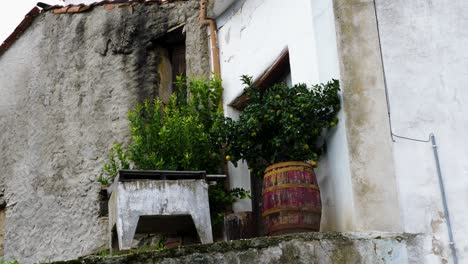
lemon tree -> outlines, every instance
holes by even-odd
[[[323,136],[326,129],[337,125],[338,121],[337,114],[340,108],[339,85],[338,80],[332,80],[324,84],[320,84],[309,87],[303,83],[289,87],[283,83],[279,83],[262,91],[254,85],[251,77],[243,76],[242,80],[246,88],[246,92],[249,99],[249,103],[242,113],[237,121],[228,120],[229,128],[227,154],[231,161],[246,160],[253,172],[263,174],[265,167],[278,162],[289,161],[301,161],[312,160],[317,161],[319,157],[325,150]]]

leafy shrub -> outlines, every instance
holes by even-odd
[[[233,204],[237,199],[241,199],[252,198],[250,192],[245,190],[241,188],[236,188],[229,190],[231,191],[226,191],[223,186],[223,181],[219,181],[216,185],[211,185],[209,188],[209,196],[210,212],[212,212],[211,217],[211,221],[213,226],[217,226],[223,223],[224,217],[224,213],[225,209]]]
[[[336,79],[325,84],[321,84],[308,87],[304,84],[300,84],[289,87],[282,83],[275,84],[263,92],[253,85],[252,78],[244,75],[242,81],[246,87],[246,91],[250,101],[248,105],[241,114],[238,121],[228,121],[229,127],[227,152],[233,162],[243,159],[247,161],[250,168],[256,173],[261,175],[266,167],[275,163],[287,161],[296,161],[317,160],[319,156],[324,150],[324,145],[321,138],[324,129],[335,126],[338,121],[336,116],[340,108],[339,83]]]
[[[194,79],[188,80],[178,76],[177,81],[178,91],[184,91],[183,87],[187,84],[189,95],[187,96],[179,92],[174,94],[167,105],[158,99],[146,100],[128,112],[129,126],[132,140],[124,151],[122,144],[116,143],[108,155],[108,161],[104,164],[103,173],[98,180],[105,185],[112,182],[120,169],[138,169],[147,170],[151,169],[168,170],[205,170],[209,173],[221,173],[222,163],[222,146],[225,141],[225,129],[223,112],[219,107],[223,90],[220,79]]]

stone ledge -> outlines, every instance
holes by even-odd
[[[103,257],[95,256],[90,256],[74,260],[62,262],[53,262],[57,264],[90,264],[99,263],[116,264],[133,263],[137,264],[156,263],[266,263],[406,263],[415,258],[419,251],[413,249],[422,247],[421,235],[400,233],[346,233],[328,232],[326,233],[306,233],[272,237],[266,237],[217,243],[206,245],[200,245],[188,246],[170,250],[138,252],[124,255]]]

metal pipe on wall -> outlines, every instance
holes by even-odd
[[[390,135],[393,142],[395,142],[395,138],[398,138],[415,142],[426,143],[431,142],[432,144],[433,151],[437,173],[444,211],[444,213],[446,220],[448,232],[449,242],[454,264],[458,264],[458,258],[454,240],[453,233],[448,206],[444,182],[442,175],[439,156],[438,151],[438,147],[436,143],[435,135],[431,133],[428,140],[423,139],[419,139],[397,135],[393,131],[392,121],[391,116],[391,108],[388,89],[386,72],[385,67],[383,54],[382,47],[378,13],[376,0],[373,0],[376,22],[378,39],[380,56],[382,67],[383,76],[385,92],[386,99],[387,105],[387,110],[389,121]]]
[[[207,0],[201,0],[200,5],[200,24],[209,26],[210,32],[211,48],[212,52],[213,64],[213,69],[215,76],[219,78],[220,76],[220,66],[219,51],[217,33],[216,23],[214,19],[207,18]]]
[[[219,49],[218,44],[217,29],[215,20],[207,18],[207,0],[200,0],[200,24],[209,26],[210,32],[210,37],[212,54],[213,72],[216,78],[221,78],[220,64]],[[227,161],[223,161],[223,170],[226,176],[229,177],[229,173]],[[223,109],[223,100],[222,98],[218,108]]]
[[[438,153],[438,147],[436,141],[435,135],[431,133],[430,136],[431,141],[435,160],[439,183],[440,191],[442,196],[442,200],[444,209],[444,212],[448,229],[449,242],[454,262],[454,264],[458,264],[458,259],[456,251],[452,228],[448,206],[446,196],[444,181],[442,175],[439,156]]]

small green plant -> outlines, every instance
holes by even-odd
[[[100,185],[106,186],[110,185],[110,183],[109,178],[108,178],[105,176],[104,175],[102,172],[98,177],[97,181],[100,183],[102,184]]]
[[[210,211],[212,212],[211,217],[212,225],[217,226],[223,223],[224,219],[224,214],[225,208],[231,206],[236,200],[241,199],[252,198],[250,192],[240,188],[235,188],[229,191],[225,190],[223,181],[219,181],[214,185],[209,186],[209,195]]]
[[[166,249],[166,248],[167,237],[166,236],[162,236],[157,242],[156,246],[156,250],[160,251]]]
[[[109,249],[103,249],[99,251],[93,254],[93,255],[101,257],[107,257],[112,256],[112,255]]]
[[[0,264],[18,264],[20,263],[16,260],[12,260],[14,261],[0,261]]]
[[[110,182],[112,182],[120,169],[130,169],[130,164],[129,159],[126,153],[123,149],[122,143],[114,143],[113,147],[108,154],[107,159],[108,161],[104,164],[103,169],[104,172],[98,177],[98,182],[104,185],[109,185]]]
[[[278,83],[263,91],[254,86],[251,77],[243,75],[242,80],[246,88],[247,94],[250,100],[248,105],[241,114],[238,121],[228,120],[228,141],[227,154],[234,164],[239,160],[246,160],[249,166],[254,173],[261,175],[266,167],[275,163],[287,161],[301,161],[312,160],[316,161],[325,149],[322,136],[325,129],[336,126],[338,122],[337,114],[340,108],[339,83],[336,79],[325,84],[321,84],[308,87],[304,84],[300,84],[289,87],[283,83]]]

